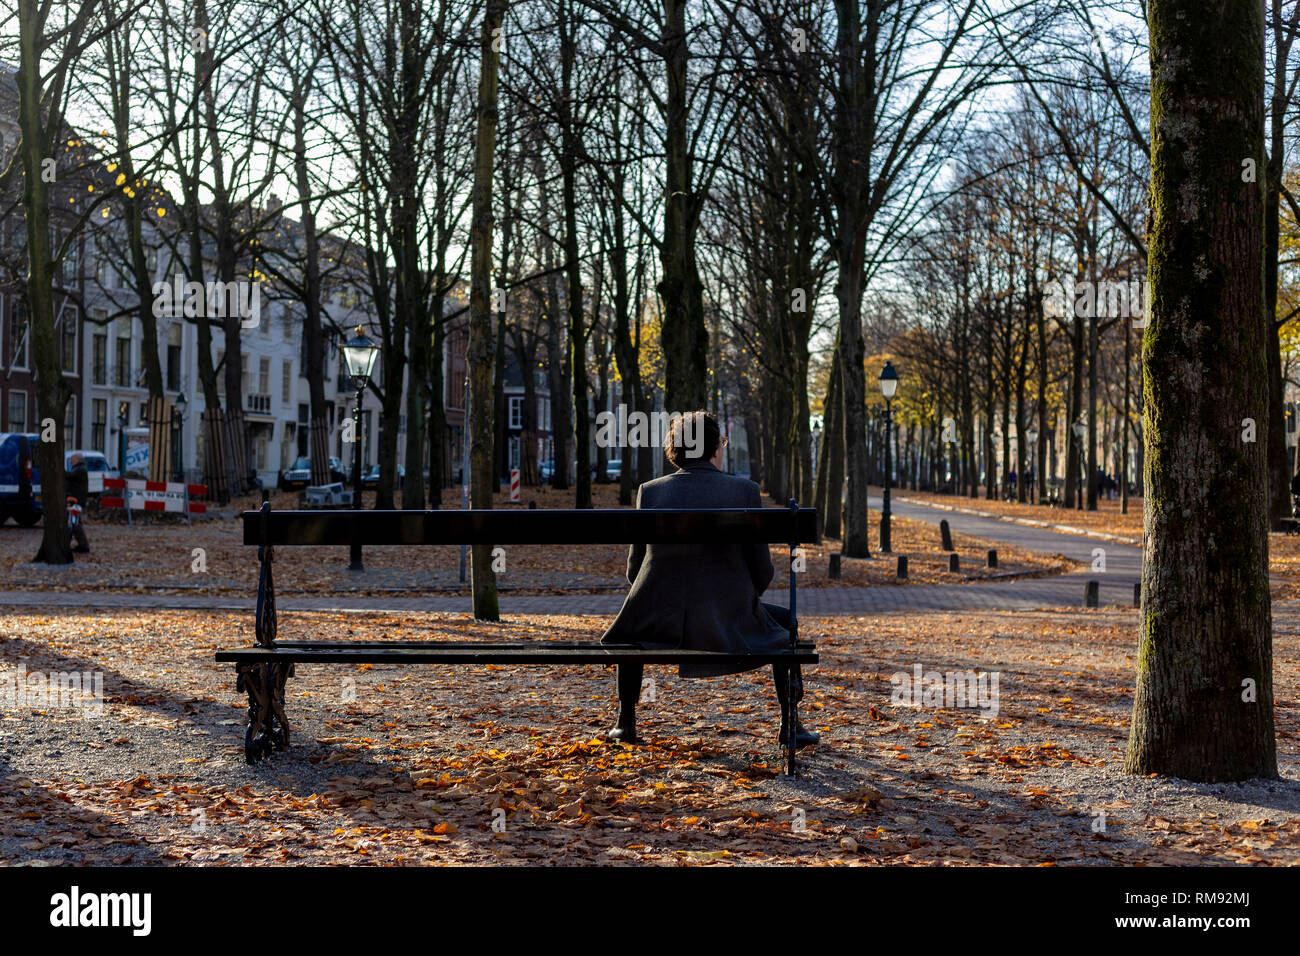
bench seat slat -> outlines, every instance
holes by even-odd
[[[627,646],[606,646],[593,644],[585,648],[516,648],[487,644],[476,647],[450,647],[431,643],[427,648],[386,648],[347,646],[335,648],[298,648],[278,646],[274,648],[245,648],[217,652],[217,662],[254,663],[381,663],[405,664],[426,663],[575,664],[601,664],[626,663],[673,664],[690,660],[709,661],[726,664],[759,664],[777,662],[817,663],[819,658],[815,651],[800,648],[760,654],[739,655],[682,649],[649,649]]]
[[[614,650],[623,649],[641,649],[641,645],[629,645],[599,644],[593,641],[553,641],[537,640],[512,642],[508,641],[501,642],[467,641],[462,642],[434,640],[408,641],[276,641],[274,647],[278,649],[286,649],[385,648],[408,649],[445,648],[517,648],[541,650],[556,649],[587,649],[598,647]],[[799,641],[795,646],[800,649],[815,649],[815,643],[810,641]]]
[[[537,544],[649,544],[703,541],[722,543],[814,543],[820,536],[816,509],[756,509],[690,510],[645,509],[515,510],[466,510],[428,511],[412,510],[307,512],[291,510],[243,511],[244,545],[261,545],[263,519],[272,546],[342,545]]]

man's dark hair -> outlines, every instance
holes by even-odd
[[[680,469],[690,463],[710,460],[716,452],[721,440],[721,432],[717,420],[704,409],[673,417],[664,441],[664,452],[671,463]]]

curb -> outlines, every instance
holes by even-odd
[[[1141,547],[1142,543],[1141,539],[1094,531],[1081,528],[1024,518],[1011,517],[994,513],[942,504],[900,496],[894,496],[894,500],[927,507],[1034,527],[1080,536],[1084,536]]]

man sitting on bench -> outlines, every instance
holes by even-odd
[[[631,545],[627,562],[627,577],[631,588],[616,620],[602,637],[602,643],[693,649],[739,654],[776,652],[789,646],[789,609],[759,601],[775,573],[767,544],[682,544]],[[664,453],[679,471],[639,486],[637,508],[692,509],[761,508],[759,487],[750,480],[721,472],[724,443],[716,419],[702,410],[675,418],[664,441]],[[628,743],[636,743],[635,709],[641,690],[643,664],[617,664],[618,722],[606,736]],[[759,665],[682,662],[678,674],[684,678],[721,676],[751,669]],[[777,695],[784,715],[789,664],[772,664]],[[820,738],[796,722],[796,747],[816,745]],[[796,703],[803,695],[799,664],[795,664],[794,694]],[[788,727],[780,726],[780,743],[786,743]]]

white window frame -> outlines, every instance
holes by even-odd
[[[59,335],[59,346],[61,371],[66,375],[80,377],[80,371],[78,361],[78,346],[80,345],[81,315],[79,307],[75,305],[65,304],[62,310],[64,314],[61,320]],[[62,352],[64,337],[70,319],[73,332],[72,363],[71,369],[62,364]]]
[[[31,352],[30,336],[31,320],[30,311],[26,317],[26,327],[23,344],[22,364],[10,364],[13,359],[13,349],[15,345],[15,327],[14,318],[17,310],[21,305],[21,299],[17,296],[12,304],[8,323],[10,340],[8,353],[5,357],[5,370],[10,371],[30,371],[29,363]]]
[[[16,432],[27,432],[30,426],[27,421],[28,393],[25,389],[10,389],[7,395],[5,409],[5,424],[6,430]],[[15,426],[10,415],[10,411],[13,406],[13,396],[22,396],[22,404],[24,420],[21,427]]]

